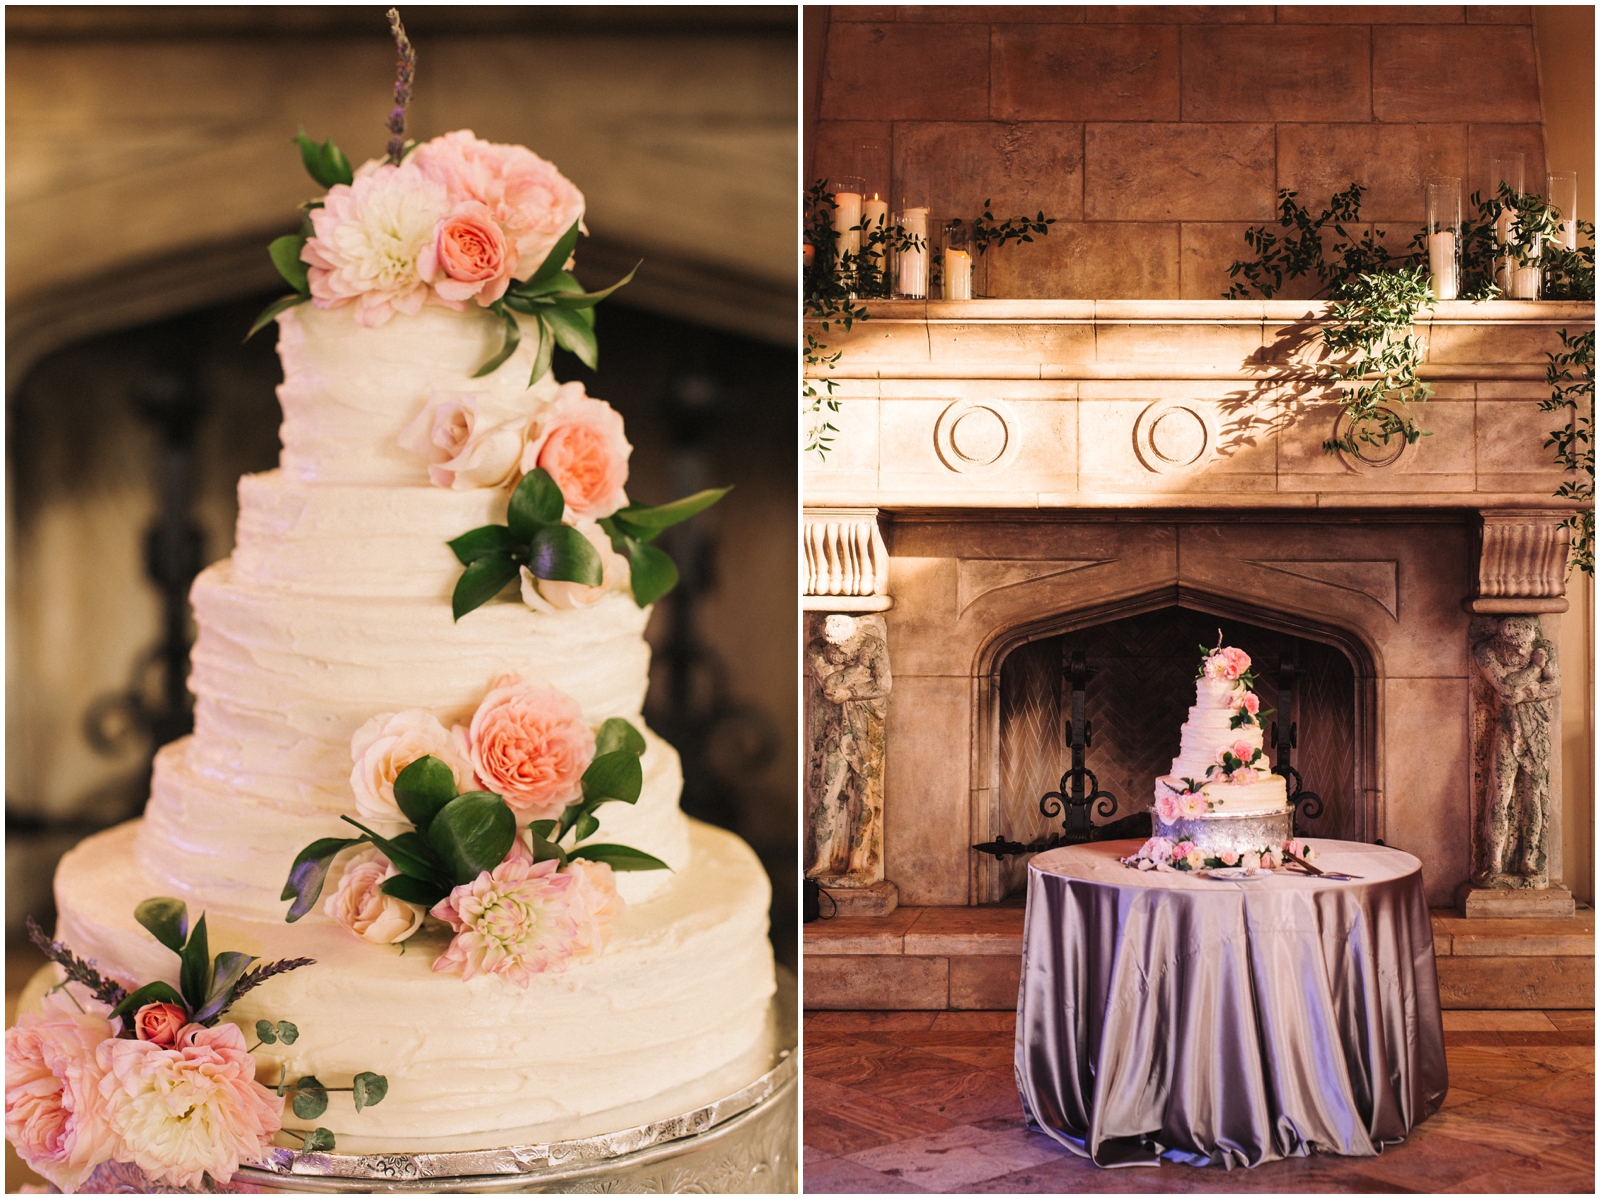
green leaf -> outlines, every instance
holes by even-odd
[[[111,1015],[115,1017],[134,1013],[146,1004],[159,1002],[172,1004],[182,1008],[187,1012],[191,1009],[180,994],[168,983],[158,981],[144,985],[126,996],[113,1007]]]
[[[678,582],[678,571],[671,558],[663,551],[652,545],[635,543],[630,546],[630,584],[637,605],[642,609],[669,592]]]
[[[259,1041],[265,1044],[275,1044],[279,1040],[271,1022],[260,1018],[255,1025],[255,1031]]]
[[[557,306],[547,310],[543,318],[552,328],[557,344],[575,355],[591,370],[597,369],[598,355],[598,344],[592,323],[584,319],[584,315],[592,315],[592,310],[570,310]]]
[[[485,871],[491,871],[503,861],[516,836],[516,818],[502,797],[486,790],[464,793],[450,802],[435,819],[429,829],[427,839],[443,863],[448,875],[456,885],[470,883]]]
[[[366,837],[353,838],[322,838],[305,847],[295,858],[280,899],[294,901],[286,916],[286,922],[295,922],[311,910],[319,898],[333,859],[341,850],[365,841]]]
[[[365,1107],[376,1106],[386,1096],[388,1084],[385,1076],[370,1072],[361,1072],[353,1078],[353,1095],[355,1107],[358,1113]]]
[[[512,493],[508,507],[508,535],[515,544],[525,544],[532,541],[536,533],[544,526],[561,524],[565,504],[563,494],[551,475],[545,469],[536,467],[521,479]]]
[[[301,1147],[301,1152],[331,1151],[336,1148],[336,1140],[334,1134],[328,1129],[321,1127],[316,1127],[304,1140]]]
[[[637,801],[642,785],[641,759],[638,753],[625,749],[597,756],[591,763],[581,778],[585,800],[603,799],[618,800],[631,804]]]
[[[448,886],[448,876],[444,866],[427,839],[415,832],[403,833],[392,839],[386,839],[366,828],[348,816],[341,816],[341,819],[361,829],[399,871],[412,877]]]
[[[555,858],[563,866],[569,857],[560,846],[536,833],[532,837],[532,851],[535,863]]]
[[[624,749],[641,755],[645,752],[646,743],[641,733],[628,721],[617,717],[606,719],[596,734],[596,755],[603,755]]]
[[[427,755],[410,763],[395,778],[393,790],[397,806],[423,834],[439,811],[458,795],[454,774],[448,765],[434,755]]]
[[[540,338],[529,380],[529,387],[533,387],[550,369],[555,345],[553,332],[541,312],[536,318],[535,326]]]
[[[596,292],[580,293],[560,293],[555,296],[555,304],[561,307],[572,308],[592,307],[632,280],[642,262],[642,260],[621,279],[609,287]]]
[[[468,565],[480,558],[492,553],[509,553],[518,545],[505,525],[487,525],[469,531],[447,543],[463,566]]]
[[[564,525],[546,525],[537,530],[530,542],[529,569],[534,576],[541,579],[564,581],[599,587],[603,580],[602,564],[598,553],[585,537],[573,527]]]
[[[529,827],[535,836],[548,839],[550,833],[557,827],[557,820],[539,820],[531,823]]]
[[[231,1000],[234,988],[245,971],[257,958],[247,954],[231,951],[225,951],[216,955],[204,1004],[193,1013],[192,1020],[197,1023],[204,1023],[227,1008]]]
[[[301,127],[295,139],[300,148],[305,169],[317,183],[330,188],[338,184],[350,185],[353,181],[353,172],[348,159],[329,139],[319,145],[309,138]]]
[[[617,871],[639,871],[671,868],[664,862],[646,853],[626,846],[611,844],[579,845],[569,856],[607,864]]]
[[[280,1021],[277,1026],[278,1037],[285,1045],[291,1045],[298,1039],[299,1031],[296,1025],[287,1021]]]
[[[576,245],[580,232],[581,218],[576,220],[562,236],[527,282],[528,285],[536,285],[558,275],[562,272]]]
[[[584,813],[576,823],[576,840],[581,841],[593,835],[599,829],[599,821],[595,816],[589,813]]]
[[[259,331],[274,320],[279,314],[310,299],[309,294],[297,293],[272,302],[262,311],[251,326],[243,340],[247,342]]]
[[[325,1112],[328,1106],[328,1096],[325,1088],[315,1076],[307,1075],[297,1080],[292,1105],[293,1111],[298,1118],[305,1119],[316,1118]]]
[[[268,252],[277,270],[298,293],[309,297],[308,264],[301,260],[301,251],[308,239],[302,234],[293,234],[277,238],[269,244]]]
[[[663,505],[648,507],[631,504],[613,514],[612,518],[627,531],[658,531],[679,524],[715,504],[732,490],[732,486],[705,490]]]
[[[383,881],[380,889],[383,893],[430,909],[449,893],[449,888],[429,881],[402,874]]]
[[[482,556],[466,567],[453,592],[452,601],[453,618],[458,621],[463,616],[491,600],[519,575],[519,564],[507,554],[493,553]]]
[[[484,377],[494,372],[514,354],[520,343],[521,330],[516,317],[497,302],[493,307],[504,323],[505,335],[502,348],[472,375],[473,378]]]
[[[181,953],[188,934],[188,924],[186,904],[179,899],[168,897],[146,899],[137,906],[134,913],[137,922],[153,934],[160,943],[177,953]]]
[[[181,953],[180,978],[180,989],[191,1012],[200,1008],[205,1001],[209,989],[212,965],[209,951],[205,915],[202,913]]]

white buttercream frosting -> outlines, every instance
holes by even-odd
[[[1233,701],[1241,686],[1237,681],[1203,676],[1196,681],[1196,702],[1180,732],[1180,749],[1168,775],[1157,779],[1158,796],[1163,788],[1176,795],[1188,790],[1186,780],[1205,784],[1199,788],[1214,813],[1229,815],[1247,815],[1282,810],[1287,804],[1285,780],[1280,776],[1259,771],[1256,783],[1203,783],[1209,773],[1218,763],[1218,751],[1243,741],[1254,751],[1264,748],[1264,735],[1259,720],[1232,728],[1235,709]]]

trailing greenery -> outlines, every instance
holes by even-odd
[[[1571,533],[1570,565],[1593,577],[1595,568],[1594,451],[1594,367],[1595,333],[1592,329],[1572,336],[1565,328],[1559,332],[1565,352],[1548,354],[1546,380],[1552,390],[1551,398],[1541,403],[1541,411],[1562,413],[1565,423],[1552,430],[1545,446],[1554,448],[1557,464],[1580,477],[1560,483],[1556,496],[1581,502],[1586,506],[1572,513],[1564,523]]]
[[[1428,433],[1418,428],[1404,407],[1425,402],[1432,391],[1417,375],[1425,355],[1425,345],[1412,329],[1422,309],[1434,301],[1426,267],[1403,267],[1392,272],[1361,274],[1341,285],[1321,334],[1326,347],[1340,359],[1331,368],[1334,379],[1347,386],[1341,401],[1348,419],[1346,433],[1324,442],[1324,451],[1358,452],[1357,442],[1376,446],[1387,445],[1394,436],[1401,436],[1411,445]]]

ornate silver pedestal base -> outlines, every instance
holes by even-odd
[[[753,1055],[743,1086],[673,1115],[621,1127],[616,1132],[570,1140],[554,1140],[474,1151],[366,1154],[276,1152],[265,1166],[242,1168],[226,1187],[204,1187],[186,1192],[152,1184],[136,1167],[108,1162],[87,1179],[78,1193],[412,1193],[796,1193],[798,1189],[798,1012],[796,979],[780,969],[765,1045]]]
[[[1154,834],[1174,841],[1193,840],[1207,856],[1219,856],[1225,852],[1241,853],[1279,847],[1291,837],[1291,811],[1286,806],[1282,811],[1266,814],[1234,815],[1212,813],[1193,819],[1182,819],[1166,824],[1155,812],[1151,813]]]

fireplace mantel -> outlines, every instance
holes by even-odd
[[[820,376],[834,380],[839,437],[825,461],[807,461],[806,506],[904,508],[1124,508],[1367,509],[1564,507],[1552,494],[1563,479],[1543,441],[1553,418],[1540,412],[1547,352],[1560,348],[1558,332],[1593,327],[1593,303],[1441,302],[1415,329],[1428,348],[1421,376],[1433,386],[1433,399],[1413,415],[1428,435],[1417,445],[1363,459],[1323,451],[1339,417],[1316,330],[1329,305],[1307,301],[980,301],[869,301],[867,321],[818,335],[840,359]]]

